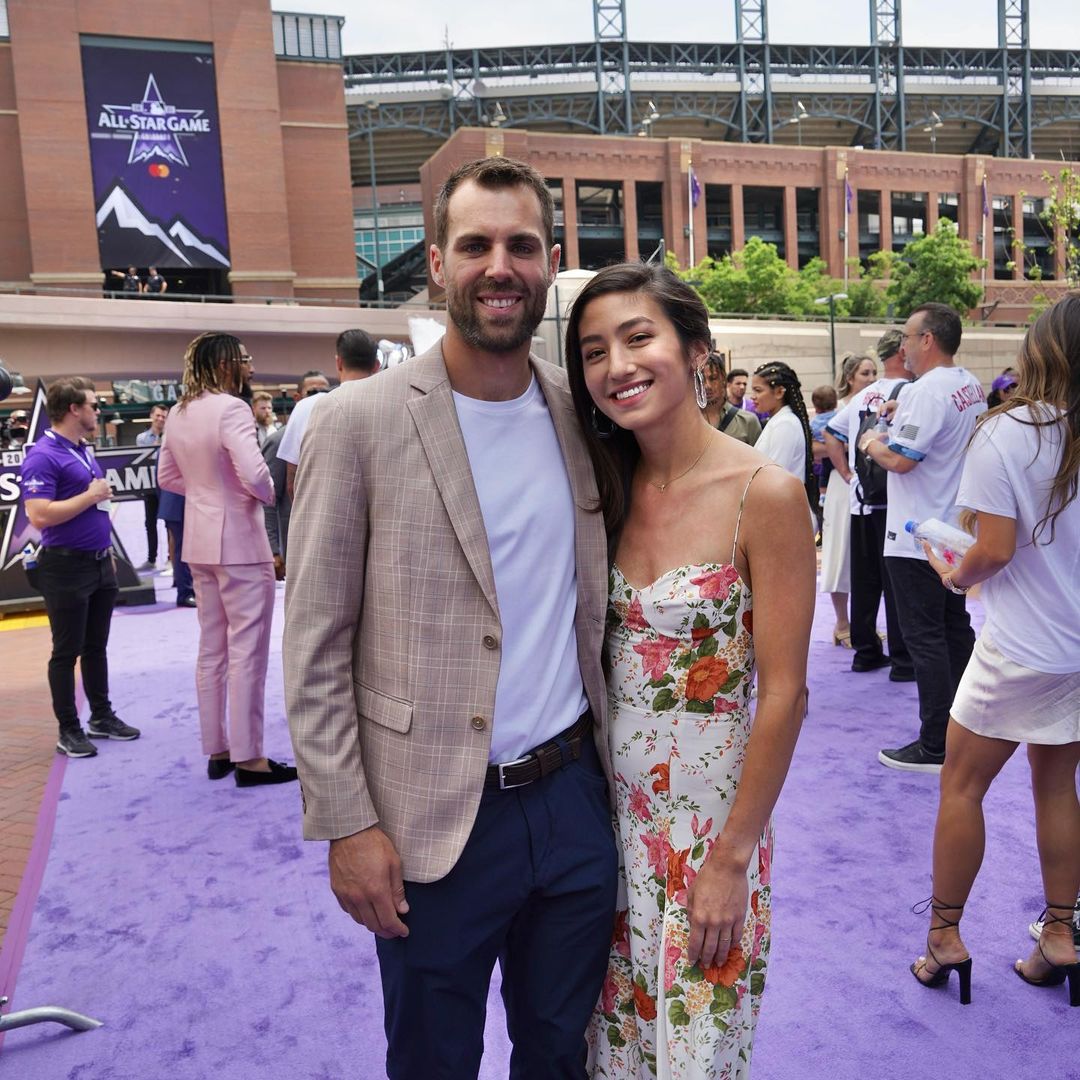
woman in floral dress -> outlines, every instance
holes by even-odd
[[[802,486],[755,450],[711,428],[699,413],[700,371],[711,346],[707,312],[694,292],[665,267],[629,264],[606,268],[585,284],[568,322],[567,363],[572,393],[590,447],[614,557],[611,573],[607,644],[610,710],[607,730],[625,878],[606,980],[589,1033],[590,1069],[595,1078],[729,1079],[748,1077],[753,1033],[766,976],[771,912],[771,813],[786,775],[805,708],[806,661],[815,590],[814,544]],[[755,717],[748,710],[756,661],[759,691]]]

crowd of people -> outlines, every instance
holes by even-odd
[[[200,625],[196,689],[208,776],[246,786],[300,780],[304,837],[328,843],[329,883],[342,909],[377,937],[391,1078],[478,1075],[490,974],[500,962],[514,1077],[747,1077],[771,948],[772,817],[807,708],[807,662],[816,586],[815,532],[821,528],[821,589],[832,596],[834,644],[851,649],[851,670],[918,685],[919,731],[910,744],[878,754],[886,767],[941,775],[927,947],[910,972],[929,988],[958,973],[962,1001],[970,1001],[972,960],[960,935],[961,915],[983,855],[982,796],[1019,743],[1028,744],[1046,902],[1034,950],[1015,970],[1025,982],[1080,991],[1073,922],[1080,883],[1080,603],[1076,598],[1080,528],[1080,294],[1069,294],[1035,321],[990,413],[979,381],[957,362],[963,322],[948,306],[922,304],[870,354],[850,357],[812,420],[796,371],[780,361],[724,372],[700,297],[668,268],[645,264],[611,265],[585,282],[567,321],[565,372],[529,354],[559,262],[551,194],[533,168],[502,156],[463,164],[437,198],[430,274],[447,295],[447,334],[428,352],[379,376],[375,344],[360,330],[337,339],[338,387],[308,371],[286,427],[244,400],[252,365],[244,344],[227,334],[201,334],[186,353],[183,398],[162,423],[160,489],[185,498],[175,556],[189,563]],[[49,672],[64,753],[76,744],[72,666],[82,655],[93,737],[138,738],[109,704],[104,645],[116,590],[108,544],[108,484],[81,442],[96,431],[95,395],[86,380],[62,380],[48,389],[52,431],[27,456],[26,508],[44,541],[37,566],[55,640]],[[262,756],[262,711],[275,574],[286,579],[283,667],[295,769]],[[915,542],[908,524],[932,518],[957,523],[975,538],[961,557]],[[987,619],[977,643],[964,600],[980,584]],[[78,597],[77,634],[67,616]]]

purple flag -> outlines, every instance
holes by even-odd
[[[691,202],[692,208],[696,208],[700,200],[702,188],[691,166],[690,171],[690,184]]]
[[[988,217],[990,213],[990,208],[988,196],[987,183],[985,175],[981,185],[982,197],[982,214],[984,217]]]
[[[847,213],[850,213],[852,208],[853,191],[845,174],[844,184],[845,200],[845,209]]]

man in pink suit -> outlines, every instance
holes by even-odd
[[[264,693],[275,585],[272,557],[265,530],[262,505],[274,502],[271,476],[259,450],[249,407],[237,396],[251,373],[251,357],[238,339],[228,334],[202,333],[185,352],[184,396],[167,418],[157,474],[161,488],[186,496],[183,549],[192,573],[201,629],[196,680],[203,748],[208,757],[208,778],[222,779],[235,769],[237,787],[244,787],[293,781],[297,770],[268,759],[263,754]]]

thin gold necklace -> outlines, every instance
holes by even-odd
[[[659,482],[646,478],[646,482],[661,492],[663,494],[668,486],[678,480],[686,476],[689,472],[693,470],[702,459],[709,445],[709,439],[706,439],[704,446],[698,455],[687,469],[675,476],[663,482]]]

